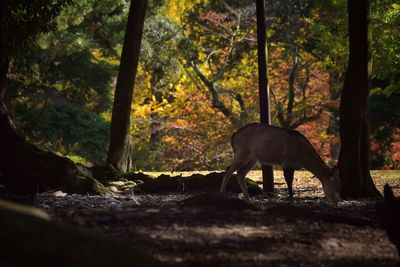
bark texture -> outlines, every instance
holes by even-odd
[[[139,58],[142,35],[146,8],[146,0],[132,0],[130,7],[120,64],[115,93],[110,132],[110,144],[108,153],[107,162],[120,171],[128,171],[130,167],[130,121],[132,97]]]
[[[369,5],[368,0],[348,1],[349,47],[350,51],[348,64],[341,96],[340,111],[340,129],[341,149],[339,157],[340,174],[343,184],[341,193],[344,198],[356,198],[376,196],[379,194],[372,180],[370,173],[370,161],[369,124],[367,102],[370,90],[368,77],[369,73],[369,40],[368,27]]]
[[[5,24],[6,24],[6,0],[0,0],[0,111],[2,112],[6,110],[5,106],[4,105],[4,101],[5,91],[4,86],[8,69],[9,62],[7,54],[7,49]]]

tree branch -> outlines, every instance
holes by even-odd
[[[293,129],[295,129],[299,127],[299,126],[309,122],[314,121],[320,118],[321,115],[323,110],[322,109],[318,111],[318,113],[313,115],[309,117],[302,117],[294,122],[291,123],[288,127],[288,128]]]
[[[192,61],[190,61],[191,66],[192,66],[196,73],[204,84],[205,84],[211,95],[212,105],[212,107],[220,111],[223,115],[229,119],[232,124],[237,125],[239,124],[239,122],[232,113],[225,105],[224,103],[220,101],[219,97],[219,93],[217,91],[214,86],[214,82],[212,82],[206,78],[204,74],[200,71],[197,65]]]
[[[280,125],[283,126],[285,121],[283,114],[282,106],[277,99],[272,89],[270,87],[270,92],[272,96],[274,103],[276,107],[277,113],[277,117]]]

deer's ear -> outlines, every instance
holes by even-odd
[[[384,189],[384,196],[385,202],[390,203],[391,201],[392,203],[395,198],[391,187],[387,184],[385,184]]]

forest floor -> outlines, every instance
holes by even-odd
[[[320,182],[306,172],[296,172],[294,184],[295,200],[289,203],[282,172],[276,171],[275,176],[276,195],[261,195],[251,198],[260,210],[235,210],[213,207],[183,206],[181,201],[197,194],[176,193],[157,195],[124,193],[111,197],[68,195],[57,192],[51,195],[38,195],[30,204],[38,206],[47,211],[55,220],[95,230],[113,238],[125,240],[146,250],[157,259],[175,266],[338,266],[398,266],[399,259],[395,248],[389,241],[384,231],[379,228],[379,213],[381,200],[371,199],[352,201],[341,201],[337,208],[325,204]],[[385,183],[392,185],[396,195],[400,195],[400,171],[380,171],[373,173],[374,181],[380,191]],[[261,172],[253,171],[249,177],[259,177]]]

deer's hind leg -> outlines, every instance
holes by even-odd
[[[231,177],[233,173],[239,169],[243,163],[239,162],[233,162],[231,166],[229,166],[229,167],[225,173],[220,189],[219,193],[223,195],[226,191],[226,188]]]
[[[238,170],[248,162],[248,159],[245,157],[239,154],[234,154],[234,158],[232,164],[227,170],[225,173],[220,189],[220,194],[224,194],[226,192],[226,188],[231,177],[234,172]]]
[[[292,186],[294,177],[294,173],[295,169],[293,168],[288,167],[284,167],[283,170],[285,180],[287,185],[289,197],[291,200],[293,197],[293,191]]]
[[[240,186],[244,197],[244,201],[250,203],[250,199],[245,181],[246,176],[248,172],[252,169],[257,162],[256,160],[252,159],[242,166],[237,172],[237,177],[239,185]]]

